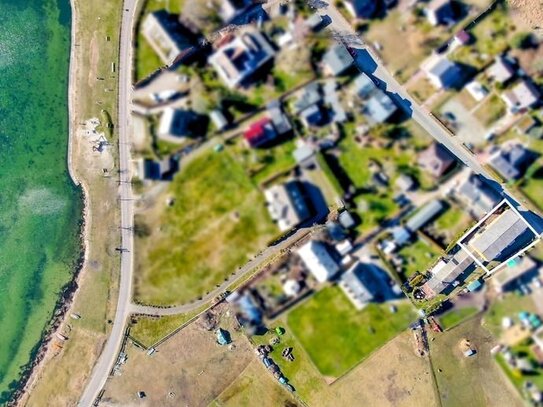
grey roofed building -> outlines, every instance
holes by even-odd
[[[455,196],[463,202],[474,218],[478,219],[482,217],[487,213],[491,211],[500,200],[501,196],[476,174],[468,173],[469,174],[456,190],[457,194]]]
[[[524,148],[521,144],[515,143],[515,144],[502,148],[490,157],[490,163],[495,170],[504,178],[507,180],[515,180],[522,176],[527,168],[533,161],[536,157],[530,151]]]
[[[294,114],[298,114],[309,107],[321,102],[323,98],[321,91],[321,85],[317,82],[312,82],[307,85],[298,93],[298,97],[294,104]]]
[[[346,210],[344,210],[339,214],[338,219],[340,223],[345,229],[349,229],[353,228],[356,224],[356,223],[350,212]]]
[[[493,80],[500,83],[504,83],[513,77],[515,73],[515,70],[513,66],[505,57],[500,55],[496,57],[494,62],[486,71],[487,76]]]
[[[380,289],[380,285],[376,278],[373,270],[369,267],[359,262],[357,262],[344,273],[341,276],[339,280],[339,286],[358,310],[362,309],[375,298],[375,293]]]
[[[395,184],[395,186],[399,188],[402,192],[407,192],[413,189],[416,185],[416,183],[412,176],[411,176],[407,174],[400,174],[400,176],[396,179]]]
[[[537,104],[540,99],[541,95],[538,89],[533,83],[525,79],[522,80],[522,81],[515,85],[512,89],[502,93],[501,98],[506,104],[510,112],[515,113],[530,108]]]
[[[193,46],[188,39],[182,34],[181,30],[183,27],[179,22],[164,10],[161,10],[148,14],[143,21],[141,31],[143,36],[165,64],[170,64],[185,50],[189,49]]]
[[[203,130],[196,124],[200,121],[200,117],[193,111],[168,107],[163,112],[160,118],[159,124],[157,132],[157,137],[166,141],[174,143],[180,143],[184,142],[186,137],[191,137],[197,135],[197,130]]]
[[[179,170],[179,162],[177,158],[173,156],[169,156],[159,161],[146,158],[141,158],[135,161],[136,176],[142,180],[164,181],[172,179],[174,174]]]
[[[310,217],[310,213],[302,187],[297,181],[292,180],[282,184],[273,186],[265,190],[264,194],[270,215],[277,223],[280,230],[285,231],[289,230]]]
[[[455,163],[455,158],[443,145],[433,142],[429,147],[420,153],[418,157],[418,164],[436,178],[438,178],[445,174],[450,167]]]
[[[438,89],[448,89],[458,85],[461,77],[461,71],[459,67],[456,63],[452,62],[445,56],[437,57],[424,67],[429,80]]]
[[[347,120],[347,115],[343,107],[340,102],[338,93],[337,92],[337,83],[335,79],[328,79],[325,83],[323,88],[324,92],[324,103],[330,107],[330,114],[332,117],[332,121],[341,123]]]
[[[229,125],[228,121],[222,112],[222,111],[216,109],[210,112],[210,118],[213,123],[215,127],[218,131],[221,131]]]
[[[426,15],[429,21],[432,25],[436,26],[440,24],[447,24],[454,21],[455,14],[450,0],[431,0],[428,4],[425,10]]]
[[[520,217],[513,209],[508,208],[502,213],[496,216],[489,224],[485,226],[469,240],[468,246],[484,260],[488,262],[493,261],[503,261],[510,257],[516,249],[522,248],[535,237],[529,228],[525,220]]]
[[[411,232],[415,232],[422,227],[440,213],[444,208],[443,203],[439,200],[436,199],[429,202],[425,205],[414,215],[407,221],[406,226]]]
[[[396,112],[398,108],[389,96],[385,92],[380,91],[373,94],[368,100],[365,105],[364,112],[369,115],[372,120],[378,123],[383,123],[388,119]]]
[[[356,18],[363,18],[368,19],[374,16],[377,10],[377,0],[345,0],[344,4],[348,11]]]
[[[223,44],[210,56],[208,60],[228,87],[233,88],[245,84],[253,74],[274,58],[275,51],[266,39],[263,34],[251,25],[242,27],[231,40]]]
[[[329,280],[337,274],[340,269],[338,265],[327,250],[327,248],[323,242],[312,240],[310,240],[299,248],[297,252],[307,268],[316,279],[318,282],[322,283]]]
[[[327,72],[334,76],[338,76],[342,74],[348,70],[352,66],[354,62],[353,58],[347,49],[343,44],[336,44],[325,53],[323,57],[322,62]]]
[[[532,278],[539,274],[538,264],[528,256],[523,256],[523,257],[514,259],[505,266],[493,274],[492,281],[498,292],[502,292],[509,291],[519,279],[523,279],[525,277]]]
[[[282,110],[281,106],[281,102],[279,100],[275,100],[267,104],[267,110],[270,118],[276,130],[278,135],[282,135],[287,133],[292,130],[292,126],[286,113]]]
[[[378,88],[375,84],[365,73],[362,73],[355,78],[352,86],[354,91],[364,102],[363,113],[367,114],[373,123],[382,123],[389,119],[398,109],[397,107],[390,97],[382,90]]]
[[[465,280],[468,275],[475,269],[475,261],[461,248],[448,260],[442,259],[432,268],[430,279],[421,287],[428,297],[432,297],[438,294],[450,292],[456,285],[455,281]]]
[[[302,165],[303,166],[307,164],[309,164],[313,161],[311,160],[315,155],[315,149],[310,145],[304,143],[302,146],[300,146],[293,151],[293,155],[295,160],[298,165]]]

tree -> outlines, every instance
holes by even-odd
[[[511,45],[513,48],[522,49],[526,49],[531,47],[533,43],[532,35],[530,33],[522,32],[514,35],[511,40]]]

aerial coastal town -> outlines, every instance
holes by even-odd
[[[117,269],[107,282],[76,299],[49,344],[44,372],[31,385],[22,405],[39,405],[38,398],[60,405],[101,406],[543,406],[543,176],[543,23],[528,3],[503,0],[307,0],[279,1],[225,0],[148,0],[119,2],[118,25],[105,25],[91,35],[97,53],[119,35],[119,58],[103,58],[82,67],[87,84],[104,94],[75,125],[75,150],[94,180],[86,193],[96,189],[114,218],[93,219],[117,237],[103,250]],[[96,316],[80,304],[102,296],[109,305]],[[51,379],[48,362],[58,371],[78,371]],[[92,252],[85,272],[100,269]]]

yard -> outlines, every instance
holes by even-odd
[[[527,358],[534,368],[534,370],[528,374],[523,374],[520,370],[512,368],[504,359],[501,354],[497,355],[496,359],[501,368],[503,369],[509,379],[516,387],[520,394],[522,394],[524,382],[530,381],[540,389],[543,389],[543,369],[539,364],[531,348],[534,342],[531,338],[530,338],[515,346],[511,347],[511,351],[516,357]]]
[[[489,97],[475,110],[474,114],[477,119],[486,127],[488,127],[495,122],[501,118],[506,115],[506,106],[504,102],[495,93]]]
[[[473,221],[468,213],[464,210],[455,205],[452,205],[437,218],[433,224],[437,233],[443,235],[447,244],[453,243],[458,236],[468,228]]]
[[[508,293],[501,299],[496,299],[486,313],[485,313],[483,321],[484,325],[496,338],[500,337],[503,330],[501,326],[502,320],[505,317],[510,317],[517,322],[519,322],[517,316],[520,311],[535,312],[536,308],[532,296],[520,296],[514,293]]]
[[[245,173],[240,163],[231,156],[228,149],[219,153],[207,150],[192,159],[176,176],[164,194],[157,198],[150,208],[146,208],[140,217],[143,229],[149,231],[136,239],[136,273],[135,296],[140,302],[163,305],[184,303],[198,298],[222,282],[240,266],[247,262],[252,254],[264,248],[277,233],[264,205],[263,197]],[[164,203],[169,196],[175,200],[170,208]]]
[[[289,313],[287,321],[289,327],[302,344],[313,362],[322,374],[327,377],[336,378],[343,375],[380,347],[407,328],[416,316],[410,303],[398,304],[398,313],[391,313],[387,304],[370,304],[361,311],[357,311],[344,294],[339,287],[327,287],[320,291],[307,301]]]
[[[543,166],[534,171],[532,176],[524,180],[521,184],[521,188],[524,193],[539,209],[543,211]]]
[[[438,385],[442,407],[468,406],[472,407],[485,406],[501,406],[520,407],[522,404],[515,390],[502,373],[489,351],[496,343],[488,331],[481,327],[480,318],[474,318],[449,331],[435,335],[435,340],[430,340],[430,348],[434,372]],[[474,356],[468,357],[463,356],[460,344],[464,339],[468,339],[477,352]]]
[[[422,238],[418,238],[413,244],[403,247],[398,253],[405,261],[403,265],[404,274],[404,278],[407,279],[416,272],[423,274],[427,271],[428,267],[433,264],[441,253],[437,249],[437,248],[423,240]]]

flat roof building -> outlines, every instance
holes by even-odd
[[[160,10],[147,15],[143,21],[141,30],[142,34],[147,41],[160,58],[164,64],[171,64],[184,51],[192,47],[190,40],[181,32],[184,27],[174,18],[164,10]]]
[[[509,208],[505,210],[494,218],[469,240],[468,244],[471,249],[486,262],[495,261],[502,261],[511,256],[518,247],[523,247],[535,236],[529,228],[525,220],[520,217],[514,210]]]
[[[269,213],[272,219],[277,222],[278,226],[281,231],[285,231],[289,230],[310,217],[310,213],[302,187],[297,181],[292,180],[283,184],[275,185],[265,190],[264,194]]]
[[[311,240],[298,249],[297,253],[300,257],[311,274],[315,277],[318,282],[322,283],[331,279],[339,272],[339,266],[331,256],[323,242]]]
[[[414,215],[407,221],[406,226],[411,232],[415,232],[443,211],[444,207],[443,203],[439,200],[436,199],[429,202],[425,205]]]

